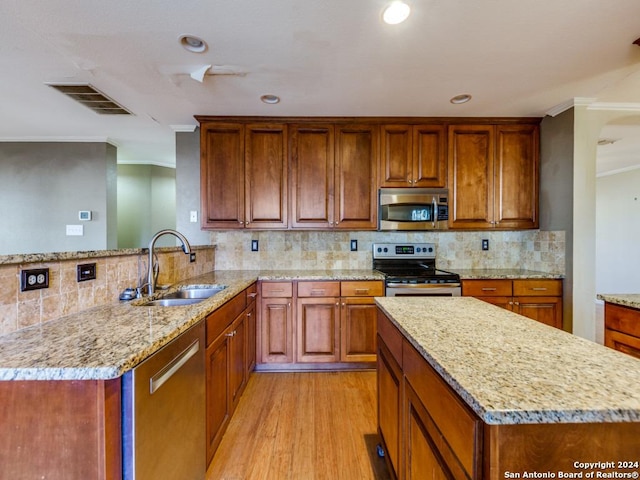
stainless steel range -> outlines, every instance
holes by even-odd
[[[379,271],[385,275],[386,296],[461,296],[460,278],[458,274],[437,269],[435,265],[435,244],[431,243],[400,244],[394,243],[373,244],[373,268]]]

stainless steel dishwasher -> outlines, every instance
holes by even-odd
[[[205,351],[204,322],[199,322],[123,376],[123,479],[128,480],[203,480],[206,472],[205,435]]]

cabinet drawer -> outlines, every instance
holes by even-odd
[[[483,297],[490,296],[512,296],[512,280],[463,280],[462,285],[462,294],[465,296]]]
[[[292,282],[263,282],[261,286],[261,293],[263,298],[278,297],[292,297],[293,289]]]
[[[621,332],[633,336],[640,337],[640,310],[609,303],[605,303],[605,325],[607,329]]]
[[[340,296],[340,283],[336,281],[321,282],[315,281],[300,281],[297,286],[297,293],[298,297],[336,297]]]
[[[403,337],[399,331],[387,317],[387,316],[378,309],[377,312],[377,330],[378,334],[385,344],[400,367],[402,367],[402,347]]]
[[[640,359],[640,338],[606,328],[605,329],[605,345],[616,350],[630,355],[636,358]]]
[[[466,472],[469,478],[474,479],[480,477],[480,456],[482,432],[482,422],[463,402],[407,340],[403,340],[403,369],[405,377],[419,398],[421,402],[455,456]]]
[[[212,313],[206,317],[206,342],[208,346],[224,331],[245,308],[246,304],[246,298],[244,290],[243,292],[237,295]]]
[[[562,280],[535,280],[513,280],[513,296],[562,296]]]
[[[343,281],[341,284],[341,296],[346,297],[369,296],[373,297],[376,296],[384,296],[384,289],[382,281]]]

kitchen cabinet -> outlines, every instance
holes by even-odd
[[[207,346],[205,354],[206,364],[206,411],[207,465],[210,463],[226,429],[246,385],[251,366],[248,358],[250,349],[255,352],[255,345],[251,348],[250,339],[251,312],[255,311],[255,301],[246,301],[256,290],[255,283],[206,317],[206,330]]]
[[[246,359],[246,371],[249,372],[253,371],[256,365],[257,361],[256,355],[257,351],[257,309],[256,305],[257,291],[257,284],[255,283],[246,289],[247,302],[246,311],[247,334]]]
[[[384,286],[382,281],[341,281],[340,341],[340,361],[345,362],[376,362],[376,339],[377,309],[373,298],[377,296],[384,296]]]
[[[335,143],[334,126],[330,124],[301,124],[290,127],[291,161],[291,227],[295,229],[313,228],[328,229],[333,227],[335,218],[334,189],[335,174],[334,165]]]
[[[640,310],[625,306],[615,304],[605,301],[605,345],[616,350],[623,352],[640,359]]]
[[[261,298],[258,330],[261,336],[259,342],[261,369],[289,368],[296,364],[306,365],[321,364],[316,368],[327,368],[328,364],[352,363],[370,364],[376,361],[376,309],[374,297],[384,295],[383,282],[378,280],[348,281],[327,280],[323,281],[303,281],[290,282],[261,281]]]
[[[336,125],[335,182],[335,217],[334,228],[348,230],[375,230],[377,226],[377,172],[379,145],[378,125],[364,124],[362,125]]]
[[[0,468],[2,479],[53,478],[80,480],[88,479],[107,480],[122,478],[122,400],[121,377],[109,380],[0,381]]]
[[[297,289],[296,330],[297,346],[296,361],[301,363],[312,362],[337,362],[340,358],[340,325],[339,308],[340,282],[334,281],[326,282],[297,282]]]
[[[389,468],[392,473],[392,478],[398,478],[400,472],[402,424],[403,381],[402,364],[402,336],[385,315],[378,311],[377,316],[377,360],[378,414],[378,430],[381,442]]]
[[[450,196],[449,228],[472,229],[516,229],[537,228],[539,220],[538,214],[539,164],[539,126],[534,124],[492,125],[449,125],[448,136],[448,172]]]
[[[287,132],[286,125],[280,124],[205,123],[201,124],[201,195],[202,229],[219,228],[229,229],[246,228],[278,229],[287,227],[288,184],[287,155]]]
[[[447,177],[446,126],[441,124],[408,125],[386,124],[381,126],[380,181],[379,187],[421,187],[442,188],[446,187]]]
[[[293,347],[293,282],[280,282],[262,281],[261,285],[260,326],[260,355],[261,363],[290,363],[294,362]]]
[[[562,280],[552,279],[521,279],[517,280],[503,279],[471,279],[462,281],[462,296],[472,296],[548,325],[561,329],[563,325],[562,300]]]

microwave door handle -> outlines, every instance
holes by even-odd
[[[438,213],[437,200],[435,196],[433,198],[432,196],[433,214],[432,224],[434,228],[436,227],[436,223],[438,218]]]

